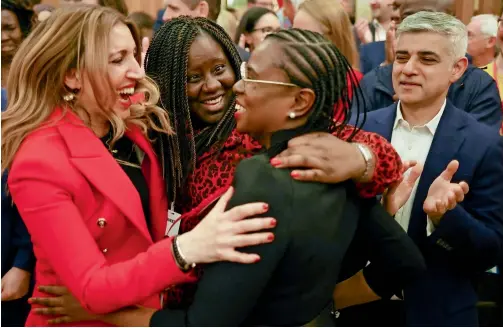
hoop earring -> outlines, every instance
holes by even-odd
[[[288,116],[290,119],[295,119],[296,117],[296,116],[295,112],[290,112]]]

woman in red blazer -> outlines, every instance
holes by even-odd
[[[35,275],[37,285],[65,285],[89,312],[105,313],[136,304],[156,308],[161,308],[160,292],[170,285],[193,281],[192,270],[195,264],[226,260],[249,263],[260,260],[257,255],[237,253],[233,248],[272,241],[271,233],[245,234],[249,232],[272,227],[276,223],[270,218],[239,221],[245,217],[266,212],[267,204],[249,204],[236,211],[223,212],[230,192],[195,230],[177,237],[164,239],[167,222],[167,201],[162,171],[147,134],[151,129],[165,133],[171,133],[168,117],[156,104],[159,97],[156,87],[146,78],[139,64],[140,46],[138,33],[134,25],[117,12],[107,8],[80,6],[58,10],[36,28],[21,46],[12,64],[8,83],[9,107],[2,117],[2,171],[9,170],[9,190],[31,235],[37,260]],[[48,319],[37,314],[32,310],[26,324],[30,326],[45,326]],[[133,93],[146,93],[145,103],[132,104]],[[102,326],[106,323],[87,321],[71,325]],[[34,296],[39,297],[47,295],[36,289]]]

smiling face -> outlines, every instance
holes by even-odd
[[[303,104],[304,94],[300,92],[301,88],[292,84],[286,72],[278,66],[285,58],[280,46],[273,41],[265,40],[252,54],[249,61],[243,68],[243,79],[237,82],[234,87],[237,103],[235,116],[237,123],[237,131],[250,134],[259,140],[263,140],[278,130],[294,128],[305,123],[305,117],[293,120],[289,118],[289,112],[293,111],[298,112],[299,102],[306,107],[301,110],[308,111],[311,106]]]
[[[1,55],[2,59],[10,61],[14,55],[17,49],[21,43],[23,39],[22,33],[17,16],[12,11],[3,9],[1,12],[2,16],[1,23],[1,33],[2,37],[1,44]]]
[[[462,76],[466,67],[465,58],[456,60],[451,53],[449,48],[450,40],[445,36],[436,33],[426,32],[421,32],[417,33],[404,33],[400,35],[398,39],[393,67],[393,87],[400,101],[409,105],[419,107],[428,105],[446,97],[449,86]]]
[[[232,91],[232,87],[236,81],[236,75],[230,63],[228,58],[219,43],[206,33],[202,33],[195,38],[190,48],[188,61],[187,76],[187,94],[189,106],[192,113],[196,115],[199,119],[208,124],[213,124],[218,123],[228,109],[233,96]]]
[[[132,103],[131,97],[134,93],[138,81],[144,78],[144,72],[138,62],[136,57],[138,49],[130,30],[126,25],[119,23],[113,27],[109,35],[109,43],[107,63],[108,78],[114,94],[109,95],[110,103],[110,108],[100,109],[96,97],[92,82],[87,72],[83,69],[82,76],[78,76],[75,72],[69,74],[65,82],[68,88],[73,89],[78,89],[78,100],[91,116],[102,116],[102,110],[111,110],[122,119],[126,119],[130,114],[129,109]]]

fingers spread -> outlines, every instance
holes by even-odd
[[[259,261],[261,257],[257,254],[252,254],[242,253],[235,251],[230,251],[226,253],[223,256],[226,261],[239,263],[248,264],[255,263]]]
[[[271,163],[277,168],[307,168],[320,169],[324,167],[324,163],[327,159],[323,152],[318,152],[313,149],[309,150],[292,153],[287,157],[275,158]],[[275,162],[274,160],[280,160],[278,161]]]
[[[229,240],[230,245],[234,248],[238,248],[252,246],[261,244],[270,243],[274,240],[274,234],[270,233],[256,233],[254,234],[245,234],[234,236]]]
[[[304,146],[317,146],[321,145],[316,141],[325,137],[332,137],[337,140],[340,140],[336,137],[331,135],[332,134],[326,133],[317,132],[315,133],[311,133],[300,136],[292,139],[288,142],[288,146],[289,148],[293,147]]]
[[[469,185],[464,181],[460,182],[459,185],[460,185],[462,189],[464,194],[467,194],[469,191]]]
[[[451,181],[454,175],[457,171],[459,167],[459,162],[456,160],[454,160],[450,162],[445,170],[441,173],[441,177],[446,180],[449,181]]]
[[[267,218],[257,218],[240,221],[233,224],[232,231],[237,234],[242,234],[268,229],[275,227],[277,223],[275,219],[269,217]]]
[[[222,215],[222,219],[233,221],[237,221],[242,220],[249,217],[262,214],[268,211],[269,207],[267,203],[250,203],[235,207],[230,210],[226,212]]]
[[[212,211],[210,212],[224,212],[226,207],[227,207],[228,202],[232,197],[234,190],[234,188],[233,187],[229,187],[229,189],[223,194],[215,205]]]
[[[311,170],[295,170],[291,172],[291,176],[296,180],[302,181],[323,182],[327,181],[327,174],[321,170],[317,169],[313,169]]]

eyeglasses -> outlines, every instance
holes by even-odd
[[[265,34],[269,34],[278,32],[282,29],[280,28],[274,28],[269,26],[267,27],[257,28],[252,31],[253,32],[257,32],[255,31],[261,32]]]
[[[262,80],[250,79],[247,78],[247,62],[242,62],[240,70],[242,78],[241,79],[245,84],[245,86],[247,82],[254,83],[268,84],[273,85],[277,85],[293,87],[297,87],[297,85],[291,83],[275,81]]]

